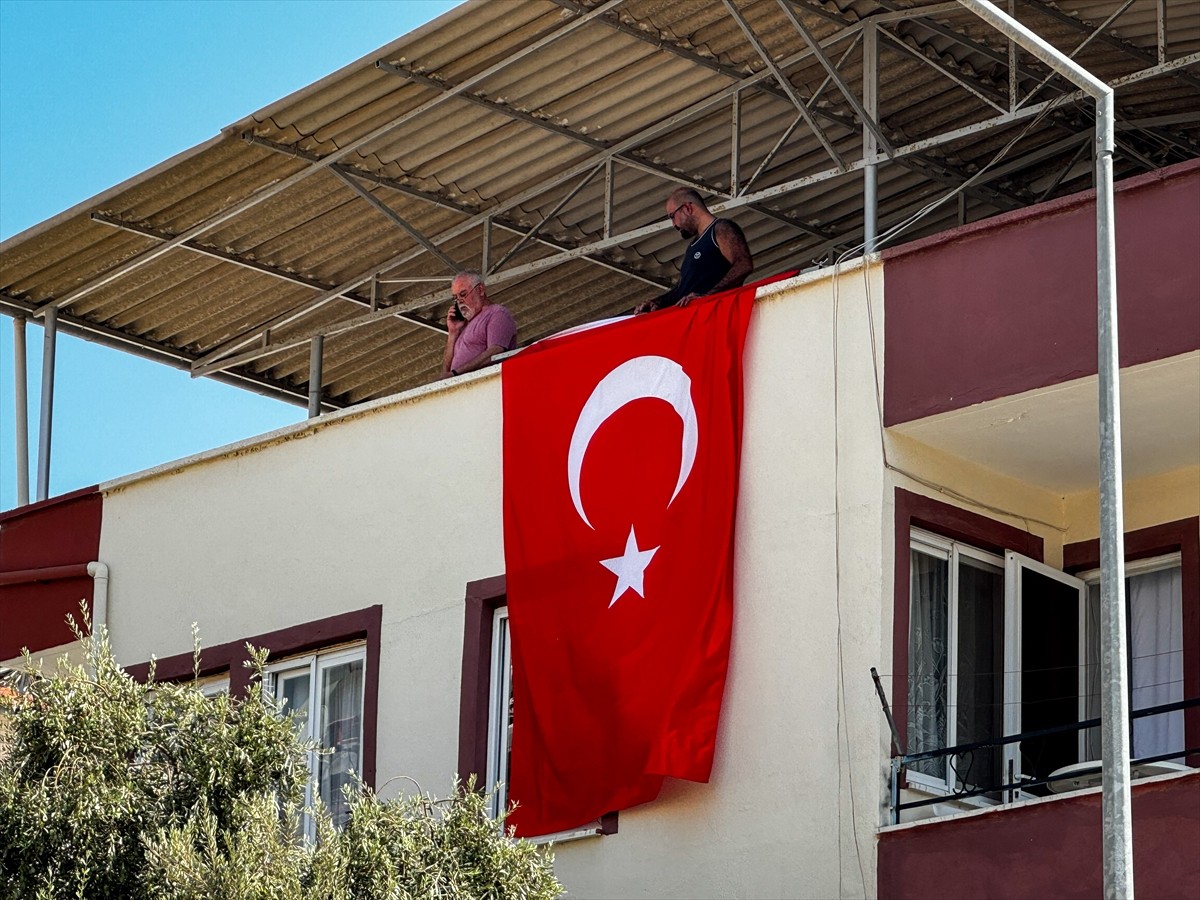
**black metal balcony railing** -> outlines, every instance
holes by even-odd
[[[1016,743],[1098,727],[1102,723],[1099,717],[1072,723],[1004,736],[993,740],[972,742],[944,748],[894,756],[891,760],[890,799],[890,823],[896,825],[902,811],[952,801],[987,795],[1006,794],[1009,802],[1013,802],[1015,792],[1049,785],[1053,782],[1062,780],[1063,776],[1052,773],[1045,777],[1015,777],[1010,762],[1007,781],[982,787],[972,787],[964,783],[964,788],[931,798],[900,803],[900,787],[902,772],[912,764],[926,760],[972,755],[978,751],[990,750]],[[1200,706],[1200,698],[1193,698],[1137,710],[1130,713],[1130,720],[1153,716]],[[1132,766],[1190,757],[1200,756],[1200,746],[1130,760]],[[1072,770],[1071,778],[1101,771],[1100,761],[1096,761],[1095,766]]]

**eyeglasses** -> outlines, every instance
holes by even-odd
[[[470,288],[463,291],[452,294],[454,300],[460,302],[464,300],[477,289],[481,287],[482,283],[477,283]]]
[[[673,224],[675,216],[680,210],[691,205],[692,203],[688,202],[683,204],[668,212],[667,215],[668,220]]]

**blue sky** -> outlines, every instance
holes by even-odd
[[[221,128],[367,54],[457,5],[453,0],[185,0],[162,2],[0,0],[0,240],[6,239],[218,133]],[[61,334],[57,346],[50,494],[59,494],[302,420],[305,410]],[[0,315],[0,510],[16,506],[13,320]],[[34,490],[43,329],[32,322],[26,329],[29,361],[31,500]]]

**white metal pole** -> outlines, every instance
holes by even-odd
[[[50,459],[55,367],[55,355],[57,331],[57,308],[51,307],[46,310],[43,322],[44,330],[44,345],[42,361],[40,420],[38,452],[37,489],[36,499],[39,501],[47,499],[49,493]]]
[[[1125,611],[1123,540],[1123,501],[1121,451],[1114,206],[1112,156],[1114,145],[1114,101],[1112,88],[986,0],[958,0],[962,4],[1096,100],[1095,157],[1095,182],[1097,215],[1099,450],[1100,472],[1101,619],[1102,841],[1103,848],[1104,898],[1134,898],[1130,777],[1129,705],[1126,670],[1127,625]]]
[[[14,371],[15,433],[16,446],[15,450],[17,506],[23,506],[29,503],[28,405],[28,392],[26,338],[27,319],[23,316],[15,316],[13,320],[14,328]]]
[[[863,87],[864,105],[868,118],[878,123],[877,33],[875,25],[869,24],[864,27],[863,42]],[[877,165],[872,163],[864,166],[864,254],[868,255],[876,251],[878,212],[877,187]],[[873,128],[864,120],[863,127],[863,155],[865,159],[873,159],[878,151],[878,142]]]
[[[1134,897],[1130,773],[1129,696],[1126,683],[1127,633],[1124,566],[1122,473],[1113,176],[1114,101],[1111,93],[1097,100],[1097,124],[1095,174],[1097,211],[1098,338],[1101,588],[1101,698],[1104,894],[1109,899]]]

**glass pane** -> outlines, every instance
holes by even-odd
[[[958,568],[958,655],[956,681],[955,745],[997,739],[1003,735],[1004,597],[1004,571],[1000,567],[961,556]],[[958,755],[951,761],[959,789],[973,789],[1000,785],[1003,750],[993,746]]]
[[[490,722],[489,773],[488,790],[499,787],[492,801],[492,814],[496,815],[507,805],[507,786],[509,778],[511,758],[512,718],[513,699],[512,690],[511,648],[507,616],[499,613],[495,620],[494,658],[492,662],[491,683],[492,696],[489,715],[500,718],[499,722]]]
[[[335,825],[343,826],[349,815],[349,806],[341,791],[344,785],[352,783],[352,773],[361,773],[362,718],[364,661],[359,659],[324,667],[321,671],[321,702],[319,739],[321,746],[333,752],[318,755],[318,779],[321,799],[329,810]]]
[[[1100,618],[1100,583],[1089,584],[1085,609],[1085,657],[1083,661],[1083,719],[1100,718],[1100,661],[1099,640]],[[1097,726],[1085,730],[1082,761],[1101,760],[1101,732]]]
[[[945,747],[947,731],[948,577],[949,562],[912,549],[910,563],[911,582],[908,661],[908,722],[907,751],[911,754]],[[914,763],[910,769],[943,780],[946,776],[946,765],[944,759],[931,759]]]
[[[307,668],[301,672],[289,674],[279,674],[277,696],[285,702],[284,714],[292,714],[297,733],[304,737],[308,735],[307,728],[311,689],[311,682],[309,672]]]
[[[1026,734],[1077,724],[1079,712],[1079,618],[1080,592],[1076,585],[1028,567],[1020,569],[1021,625],[1021,731]],[[1038,779],[1045,778],[1058,769],[1079,762],[1079,739],[1077,731],[1067,730],[1024,739],[1019,746],[1020,774]],[[1034,794],[1046,793],[1045,786],[1027,789]]]

